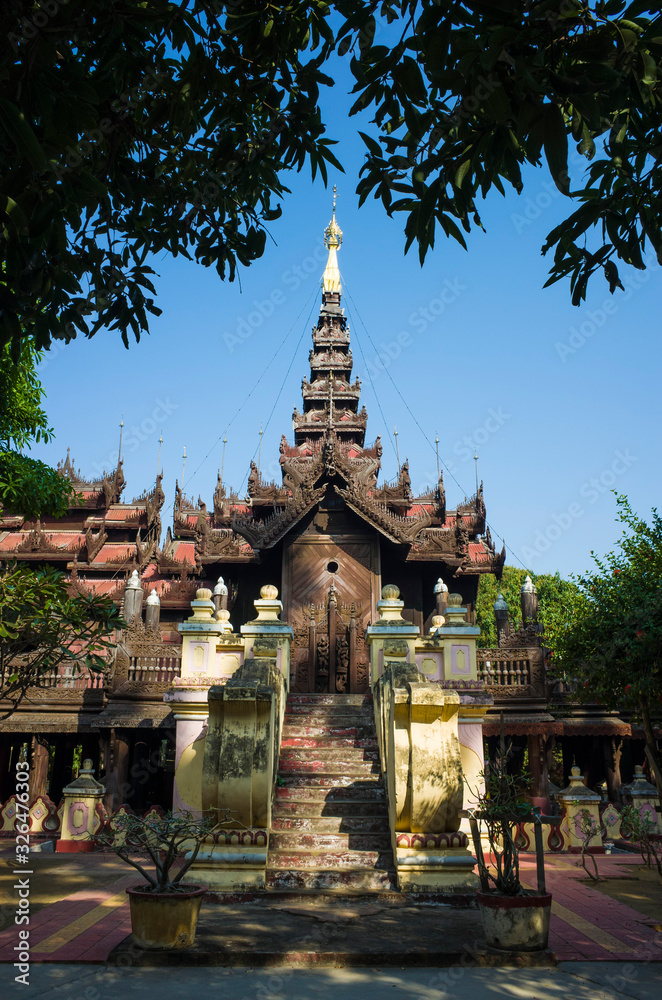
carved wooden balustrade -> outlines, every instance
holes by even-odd
[[[74,690],[78,691],[91,690],[101,690],[104,685],[104,677],[102,673],[90,671],[87,667],[82,666],[72,659],[64,661],[54,669],[40,674],[38,686],[29,690],[36,692],[41,689],[54,690]],[[16,666],[20,667],[20,658],[16,658]]]
[[[488,690],[492,693],[496,703],[517,700],[545,699],[546,695],[546,678],[543,654],[539,647],[515,647],[511,648],[479,649],[477,655],[479,677],[483,680]]]
[[[164,642],[159,632],[146,629],[142,622],[137,622],[124,632],[117,646],[117,651],[110,681],[110,691],[116,693],[121,689],[123,693],[147,696],[163,692],[181,672],[181,645]]]
[[[161,682],[168,683],[180,676],[181,666],[181,647],[166,646],[158,642],[153,644],[146,643],[139,646],[128,647],[129,663],[127,674],[127,680],[149,683]]]

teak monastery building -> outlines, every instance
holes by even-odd
[[[122,607],[130,626],[119,636],[110,676],[102,679],[66,666],[0,724],[0,804],[12,793],[12,767],[18,753],[29,754],[33,795],[48,795],[56,804],[82,757],[91,758],[106,788],[106,807],[115,809],[125,798],[134,809],[172,805],[175,721],[164,695],[181,670],[181,636],[176,626],[188,618],[197,590],[210,589],[218,616],[239,626],[254,617],[254,603],[265,583],[276,585],[283,605],[282,620],[292,627],[290,686],[298,694],[364,695],[370,693],[370,656],[366,638],[385,584],[397,584],[404,604],[402,615],[426,636],[436,628],[453,592],[471,624],[481,574],[501,574],[506,551],[496,552],[487,524],[482,483],[474,496],[449,509],[442,475],[433,491],[414,497],[407,461],[393,483],[380,483],[382,440],[366,444],[367,411],[361,404],[359,379],[354,379],[349,327],[342,305],[337,253],[343,238],[334,212],[324,237],[328,251],[319,317],[313,329],[308,374],[302,382],[303,405],[293,413],[293,441],[283,435],[280,446],[281,483],[265,482],[252,462],[246,497],[238,496],[218,477],[210,504],[189,499],[177,484],[173,520],[162,539],[161,513],[165,500],[160,473],[153,488],[127,501],[121,456],[115,469],[98,480],[87,481],[68,458],[58,467],[84,499],[61,519],[29,521],[20,516],[0,516],[0,560],[50,564],[66,572],[74,589],[108,595]],[[502,604],[496,607],[499,649],[478,651],[479,673],[492,701],[483,721],[483,735],[495,739],[503,712],[506,731],[528,755],[532,795],[544,804],[548,795],[547,775],[554,744],[563,746],[565,777],[575,759],[592,784],[606,778],[612,794],[620,783],[618,743],[634,733],[628,722],[595,709],[572,707],[563,691],[548,682],[536,611],[535,587],[525,586],[522,596],[524,627],[514,633]],[[642,763],[638,742],[625,740],[623,778],[630,779],[633,764]]]

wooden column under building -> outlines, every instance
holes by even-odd
[[[111,729],[111,738],[112,763],[107,772],[106,793],[104,800],[104,806],[109,813],[113,812],[129,799],[131,790],[128,779],[130,748],[130,731],[121,729]]]
[[[605,735],[600,737],[602,744],[606,773],[606,777],[609,801],[615,803],[620,801],[622,781],[621,774],[621,759],[623,747],[623,737],[615,735],[613,736]]]
[[[543,813],[548,813],[550,808],[549,791],[549,779],[547,761],[546,736],[538,734],[528,734],[527,739],[530,777],[529,796],[532,805],[540,808]]]
[[[32,803],[39,796],[47,796],[48,786],[49,745],[48,738],[40,734],[33,734],[31,748],[31,761],[29,781],[29,799]]]

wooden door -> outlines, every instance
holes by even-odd
[[[284,548],[283,587],[286,620],[292,625],[295,634],[292,653],[293,691],[363,693],[369,689],[369,657],[364,632],[374,616],[379,595],[379,549],[377,541],[368,537],[326,536],[313,537],[303,535],[294,539]]]

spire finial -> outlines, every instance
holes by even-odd
[[[121,462],[122,458],[122,448],[123,430],[124,424],[123,417],[123,413],[122,415],[120,425],[119,447],[118,456],[118,467]]]
[[[337,251],[342,243],[342,231],[336,221],[335,214],[336,210],[337,188],[334,186],[332,219],[324,231],[324,243],[329,253],[322,281],[323,293],[340,293],[341,287],[340,274],[337,259]]]

